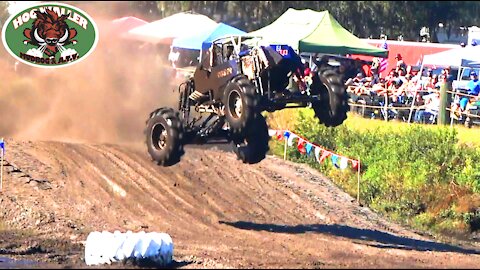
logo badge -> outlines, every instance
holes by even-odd
[[[78,8],[62,3],[39,3],[24,10],[12,15],[5,23],[2,30],[2,42],[9,53],[21,62],[32,66],[46,68],[53,68],[69,66],[86,58],[94,49],[98,42],[98,30],[96,24],[88,14]]]

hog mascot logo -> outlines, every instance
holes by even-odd
[[[76,44],[76,40],[72,40],[77,34],[76,28],[70,28],[65,21],[68,17],[68,15],[61,15],[59,18],[58,14],[53,11],[47,9],[45,14],[37,10],[35,11],[37,18],[34,22],[32,29],[26,28],[23,32],[24,36],[29,39],[24,41],[24,45],[28,43],[38,46],[38,50],[45,53],[48,57],[53,56],[60,50],[65,51],[64,45]]]
[[[77,8],[66,4],[58,3],[40,3],[12,14],[10,18],[4,23],[2,31],[2,40],[5,47],[10,54],[19,61],[29,65],[37,67],[50,68],[63,67],[76,63],[85,58],[92,53],[98,42],[98,30],[96,25],[90,16],[83,11]]]

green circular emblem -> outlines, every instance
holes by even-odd
[[[98,29],[95,23],[89,15],[80,9],[66,4],[49,2],[47,3],[40,3],[25,9],[11,16],[5,23],[2,30],[2,42],[9,53],[14,57],[23,63],[37,67],[48,68],[54,68],[68,66],[78,62],[86,58],[94,49],[98,42]]]

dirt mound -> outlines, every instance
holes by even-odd
[[[270,157],[256,165],[244,165],[237,160],[233,153],[201,148],[187,148],[185,156],[179,164],[166,168],[157,166],[151,162],[143,146],[131,145],[77,144],[54,142],[23,142],[8,140],[9,150],[1,200],[2,206],[1,216],[5,227],[30,231],[39,242],[34,247],[45,252],[16,257],[42,259],[47,262],[80,267],[84,266],[82,259],[83,250],[81,245],[91,231],[109,230],[157,231],[170,233],[174,241],[176,266],[185,268],[264,267],[286,268],[343,267],[476,267],[480,257],[475,249],[438,243],[384,220],[370,210],[358,206],[354,200],[314,170]],[[4,254],[16,255],[12,250],[28,250],[29,246],[10,248],[0,242],[0,250],[5,250]],[[52,246],[61,245],[56,253],[52,251]],[[72,243],[71,249],[65,248],[65,241]]]

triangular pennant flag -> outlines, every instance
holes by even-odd
[[[301,138],[300,137],[297,143],[297,148],[301,154],[305,154],[306,152],[306,150],[304,146],[305,141]]]
[[[305,150],[306,148],[306,153],[309,155],[311,152],[313,145],[312,144],[308,142],[306,145]]]
[[[277,131],[272,129],[269,129],[268,131],[269,137],[272,137],[276,135],[277,133]]]
[[[289,145],[287,146],[293,146],[293,140],[296,138],[298,138],[298,136],[294,134],[290,134],[288,140],[287,144]]]
[[[321,158],[319,157],[321,149],[320,148],[315,146],[315,152],[314,150],[315,156],[316,161],[320,163],[319,159]]]
[[[323,150],[322,155],[319,160],[319,163],[321,163],[329,156],[330,156],[331,153],[329,151]]]
[[[356,160],[351,160],[352,164],[352,168],[356,170],[358,170],[358,168],[359,162]]]
[[[338,167],[342,170],[346,169],[348,166],[348,158],[344,157],[340,157],[339,164],[338,162]]]
[[[282,140],[283,136],[283,133],[281,131],[277,130],[276,133],[277,140]]]
[[[332,154],[331,160],[333,165],[338,168],[337,161],[338,163],[338,156],[336,154]]]
[[[284,137],[288,139],[290,135],[290,132],[289,131],[285,131],[283,135]]]

